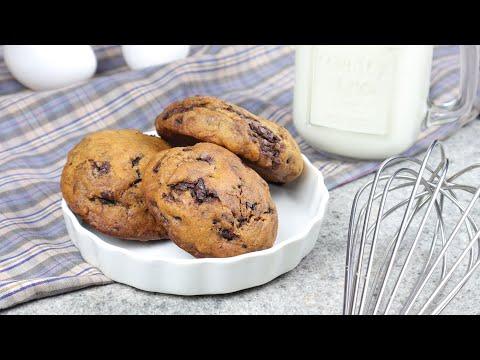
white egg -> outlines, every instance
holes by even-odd
[[[187,57],[190,49],[190,45],[123,45],[122,49],[125,60],[127,64],[131,69],[135,70],[157,65],[161,65]]]
[[[94,75],[97,67],[97,61],[93,49],[88,45],[4,45],[4,54],[5,62],[9,70],[18,81],[27,87],[34,90],[49,90],[61,88],[89,79]]]

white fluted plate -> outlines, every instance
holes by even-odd
[[[90,264],[96,267],[112,280],[147,291],[180,295],[193,295],[222,294],[234,292],[264,284],[295,268],[313,248],[317,240],[323,218],[326,211],[329,195],[320,172],[303,155],[305,166],[302,175],[295,182],[281,186],[270,185],[272,196],[277,207],[279,218],[279,229],[276,241],[273,248],[229,258],[213,259],[196,259],[170,241],[139,242],[122,240],[105,235],[89,227],[73,214],[63,199],[62,208],[68,232],[74,244],[80,251],[83,258]]]

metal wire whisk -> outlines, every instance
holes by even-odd
[[[475,205],[480,193],[480,187],[462,184],[461,176],[480,168],[480,164],[470,166],[447,178],[449,162],[442,144],[436,140],[428,149],[423,161],[412,157],[393,157],[383,163],[372,181],[361,188],[355,197],[351,214],[348,236],[343,314],[440,314],[474,273],[480,264],[480,231],[474,219],[477,209]],[[390,175],[385,174],[386,167],[405,161],[405,165]],[[440,158],[433,167],[429,164],[436,157]],[[366,204],[360,207],[361,200],[366,198]]]

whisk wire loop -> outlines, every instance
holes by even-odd
[[[438,314],[443,311],[471,277],[480,264],[480,230],[474,219],[473,209],[480,194],[480,187],[460,183],[461,178],[472,171],[480,168],[480,164],[470,166],[448,177],[450,162],[440,141],[435,141],[429,147],[423,159],[402,156],[389,158],[381,165],[373,180],[364,185],[355,196],[351,211],[348,234],[345,274],[344,303],[343,314],[411,314],[415,310],[419,314]],[[450,218],[444,219],[446,206],[462,214],[449,235],[446,231],[451,228],[452,211],[448,213]],[[386,168],[401,163],[407,164],[390,175],[386,174]],[[473,195],[467,206],[463,205],[465,194]],[[431,167],[434,152],[439,152],[439,160]],[[360,206],[361,201],[368,194],[366,205]],[[405,192],[409,197],[396,200]],[[429,236],[433,224],[433,234]],[[416,229],[415,235],[409,234]],[[398,216],[403,210],[403,216]]]

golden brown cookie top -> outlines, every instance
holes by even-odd
[[[213,143],[228,149],[245,160],[247,164],[256,170],[265,180],[280,183],[291,182],[301,175],[303,168],[303,159],[298,145],[291,135],[286,129],[272,121],[257,116],[240,107],[212,97],[196,96],[171,104],[156,118],[155,123],[158,134],[163,138],[179,146],[191,145],[197,142],[206,142]]]
[[[149,209],[166,227],[170,238],[180,247],[196,257],[229,257],[269,248],[274,244],[278,226],[278,215],[267,184],[256,172],[245,166],[237,156],[225,148],[209,143],[200,143],[192,147],[174,148],[155,155],[148,165],[142,185]]]
[[[154,137],[145,135],[135,130],[106,130],[89,135],[82,140],[68,154],[67,161],[62,173],[61,184],[62,194],[70,209],[89,225],[106,234],[120,238],[145,241],[166,238],[166,231],[149,212],[144,202],[143,195],[140,185],[148,162],[157,153],[170,147],[164,140]]]

